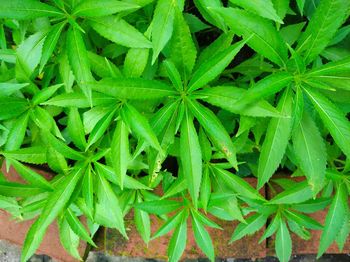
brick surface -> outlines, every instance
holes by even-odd
[[[34,221],[35,220],[31,220],[19,222],[14,221],[11,217],[11,215],[4,211],[0,210],[0,239],[6,240],[12,243],[22,246],[27,232]],[[48,228],[44,238],[38,250],[37,249],[37,254],[44,254],[54,258],[58,261],[67,262],[74,262],[78,261],[70,256],[65,250],[62,246],[59,239],[58,227],[55,221]],[[24,182],[12,167],[7,173],[3,166],[2,170],[9,181],[18,182]],[[82,242],[80,246],[80,252],[82,256],[85,251],[86,245]],[[53,176],[46,172],[36,170],[47,178],[51,178]]]
[[[311,238],[308,240],[304,240],[295,234],[291,232],[292,244],[292,252],[294,255],[301,254],[317,254],[318,250],[319,243],[322,231],[318,230],[310,230],[311,234]],[[337,246],[335,242],[327,249],[326,254],[335,254],[350,253],[350,238],[348,238],[343,250],[341,252]],[[317,221],[323,225],[328,211],[328,209],[323,210],[310,214],[306,214]],[[274,241],[275,243],[274,236],[268,239],[267,255],[275,255],[274,246]],[[276,192],[272,193],[268,188],[267,193],[268,198],[271,198],[275,196]],[[298,182],[305,180],[305,177],[295,177],[290,179],[292,179]],[[285,175],[281,174],[277,177],[284,178],[291,178]],[[277,185],[275,188],[279,193],[282,190]]]
[[[134,225],[132,213],[126,217],[126,224],[128,231],[129,241],[125,240],[115,229],[105,229],[98,234],[97,244],[99,247],[96,251],[104,252],[108,254],[116,256],[135,257],[140,257],[156,259],[167,259],[166,252],[172,232],[160,238],[151,241],[146,245],[138,234]],[[266,256],[266,242],[258,244],[258,240],[262,234],[262,230],[253,235],[244,238],[231,244],[228,243],[234,230],[238,223],[230,221],[223,221],[210,217],[224,229],[222,230],[207,228],[212,238],[217,257],[222,258],[260,258]],[[182,259],[189,259],[204,258],[205,256],[196,245],[193,234],[190,221],[188,221],[188,232],[187,245]],[[151,216],[152,234],[162,225],[164,221],[155,216]],[[257,185],[255,179],[247,179],[253,186]],[[264,194],[264,190],[260,193]]]

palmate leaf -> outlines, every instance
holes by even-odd
[[[36,164],[42,164],[46,163],[46,153],[41,146],[34,146],[32,147],[22,148],[12,151],[1,153],[7,158],[11,158],[25,163]]]
[[[73,11],[73,15],[83,17],[99,17],[104,16],[111,15],[118,12],[127,11],[131,11],[136,10],[141,7],[138,4],[123,2],[124,1],[105,0],[96,1],[92,0],[88,0],[86,1],[80,1],[80,3],[75,7]]]
[[[49,60],[57,44],[60,37],[62,31],[66,25],[65,21],[62,22],[55,25],[54,25],[48,33],[45,39],[42,50],[42,54],[40,62],[40,67],[39,71],[42,72],[44,67]]]
[[[197,8],[203,17],[210,23],[216,26],[222,30],[227,32],[227,26],[221,17],[210,9],[211,8],[219,8],[223,6],[221,1],[219,0],[194,0],[194,2]]]
[[[184,212],[186,213],[183,213],[182,218],[180,224],[177,225],[170,241],[169,244],[167,252],[169,259],[170,262],[174,262],[179,261],[185,249],[187,241],[187,222],[188,212]]]
[[[152,24],[152,43],[153,49],[152,64],[157,59],[160,53],[171,38],[173,31],[174,22],[175,14],[175,9],[179,7],[177,7],[177,1],[173,0],[169,1],[170,0],[158,0],[154,13]]]
[[[229,47],[221,52],[216,56],[206,63],[202,64],[194,73],[188,85],[188,91],[193,91],[200,88],[205,86],[208,83],[213,80],[224,71],[224,70],[229,64],[238,52],[239,52],[246,42],[247,41],[241,41]]]
[[[261,188],[271,177],[279,166],[281,161],[283,157],[289,141],[291,133],[292,121],[291,114],[292,116],[292,90],[289,88],[285,90],[279,101],[277,108],[281,113],[285,117],[271,119],[266,132],[266,136],[263,144],[261,149],[261,153],[259,158],[258,173],[258,188]]]
[[[0,112],[0,120],[5,120],[10,119],[16,117],[20,115],[28,109],[28,104],[27,100],[23,98],[11,97],[0,97],[0,105],[1,103]]]
[[[325,225],[321,236],[319,248],[317,256],[319,258],[327,249],[334,240],[345,222],[346,215],[349,209],[348,206],[348,195],[347,190],[345,184],[341,183],[336,189],[336,193],[333,199],[325,220]]]
[[[236,151],[233,145],[232,141],[230,137],[227,133],[225,129],[218,118],[216,117],[214,113],[196,101],[188,99],[187,102],[189,108],[195,117],[199,122],[209,136],[214,145],[222,152],[230,164],[236,169],[238,169],[238,165],[236,157]]]
[[[134,212],[134,216],[136,227],[141,236],[145,243],[148,243],[150,239],[151,233],[151,231],[150,218],[148,213],[138,209],[135,209]],[[137,197],[137,201],[140,202],[142,201],[141,197],[139,194]]]
[[[129,104],[125,104],[121,110],[121,116],[123,120],[130,128],[135,134],[138,138],[141,138],[145,140],[149,145],[158,150],[162,153],[162,149],[157,138],[157,137],[151,127],[147,119],[137,111],[134,107]]]
[[[197,50],[190,31],[188,24],[187,24],[183,15],[179,9],[175,9],[175,13],[174,30],[173,35],[170,42],[171,48],[171,52],[169,58],[176,66],[180,72],[185,82],[188,80],[193,68],[195,64],[197,54]]]
[[[346,156],[350,157],[350,122],[346,118],[341,110],[324,96],[319,93],[311,88],[304,88],[304,91],[307,95],[313,104],[320,116],[324,124],[341,150],[343,151]]]
[[[262,55],[278,65],[282,67],[286,67],[287,53],[287,48],[281,36],[272,25],[270,22],[265,19],[257,16],[246,11],[234,8],[221,8],[219,9],[213,9],[219,14],[223,17],[225,21],[231,29],[236,33],[243,36],[243,38],[247,40],[247,44],[253,49]]]
[[[151,48],[152,46],[150,41],[140,32],[134,27],[119,17],[113,16],[107,16],[100,18],[91,20],[90,23],[93,29],[102,36],[111,41],[121,45],[133,48]]]
[[[171,96],[176,94],[175,90],[171,87],[159,81],[153,80],[149,80],[138,78],[106,78],[96,83],[90,83],[86,85],[95,91],[120,99],[131,99],[135,100],[156,99]]]
[[[202,222],[195,212],[191,212],[192,223],[193,231],[195,238],[197,244],[206,255],[211,261],[214,261],[215,259],[214,247],[210,236],[206,229],[205,228]]]
[[[247,107],[247,106],[257,102],[260,100],[268,97],[275,94],[280,91],[284,88],[289,86],[293,79],[293,77],[290,73],[284,72],[280,72],[278,73],[269,75],[256,83],[249,88],[247,92],[242,94],[242,96],[236,104],[236,108],[243,109]]]
[[[284,220],[280,220],[280,224],[277,231],[276,236],[275,248],[277,256],[281,262],[288,262],[290,259],[292,251],[292,241],[286,224]]]
[[[110,184],[104,177],[100,172],[97,172],[97,176],[98,186],[97,195],[98,203],[96,203],[95,217],[95,221],[100,224],[110,227],[115,228],[127,239],[127,235],[125,229],[122,210],[120,205],[120,201],[114,192]]]
[[[69,200],[73,192],[83,173],[82,168],[77,168],[72,170],[70,174],[61,181],[59,186],[52,192],[46,202],[45,206],[42,211],[41,214],[31,227],[28,232],[24,243],[21,257],[21,261],[25,262],[33,255],[35,251],[39,246],[42,240],[44,235],[47,228],[54,220],[62,210]]]
[[[308,26],[298,42],[298,46],[297,50],[299,53],[303,53],[305,61],[308,64],[314,60],[324,49],[333,37],[338,29],[342,24],[345,20],[345,18],[349,15],[348,10],[350,5],[349,1],[345,0],[323,0],[317,8],[312,17],[310,21]]]
[[[112,140],[111,145],[111,153],[113,161],[113,165],[119,186],[123,189],[124,183],[125,178],[129,162],[130,157],[128,136],[129,134],[128,129],[126,125],[123,120],[119,119],[116,126]],[[141,213],[140,216],[144,216]]]
[[[7,151],[11,151],[16,150],[20,148],[23,142],[27,128],[28,121],[29,117],[29,112],[27,111],[16,119],[13,124],[8,135],[6,144],[5,145],[5,150]]]
[[[350,58],[346,58],[339,61],[327,63],[327,64],[317,68],[311,70],[306,73],[304,81],[308,83],[309,81],[319,83],[320,86],[324,86],[330,88],[339,89],[350,90],[350,76],[349,78],[350,72]]]
[[[316,125],[310,116],[305,112],[304,113],[303,117],[294,132],[292,141],[293,141],[294,150],[299,162],[301,170],[303,171],[313,192],[314,196],[323,188],[325,176],[326,166],[326,159],[327,157],[326,150],[323,139]]]
[[[281,24],[283,24],[283,22],[279,16],[278,16],[271,0],[266,0],[268,1],[262,0],[247,1],[241,0],[230,0],[230,2],[241,7],[242,7],[247,10],[257,14],[261,16],[275,21]]]
[[[236,103],[243,97],[245,97],[246,90],[237,87],[231,86],[216,86],[199,90],[196,94],[203,96],[201,99],[213,105],[217,106],[230,112],[242,115],[257,117],[283,117],[280,112],[265,100],[261,100],[256,103],[252,104],[248,107],[242,109],[236,106]]]
[[[243,197],[259,200],[264,201],[266,200],[261,196],[257,190],[253,188],[250,184],[243,179],[238,176],[218,167],[213,166],[212,170],[214,175],[216,175],[218,179],[222,180],[226,186]]]
[[[92,99],[91,88],[85,85],[87,83],[93,81],[93,77],[91,73],[90,65],[88,59],[87,53],[83,38],[80,31],[75,27],[71,27],[68,32],[67,37],[67,50],[69,62],[72,68],[73,73],[76,79],[78,84],[87,98],[91,106],[92,104]]]
[[[180,154],[181,164],[185,177],[187,181],[188,189],[192,198],[193,203],[195,207],[197,207],[198,201],[199,191],[201,183],[202,173],[202,159],[201,150],[197,133],[194,126],[193,122],[193,118],[188,110],[186,110],[185,115],[183,121],[181,125],[180,150]]]
[[[36,0],[15,0],[10,2],[6,1],[1,1],[0,7],[1,5],[0,17],[2,18],[17,19],[21,20],[34,19],[40,17],[49,17],[65,15],[62,11],[54,7]]]

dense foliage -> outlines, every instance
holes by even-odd
[[[13,166],[27,183],[10,182],[0,175],[0,208],[7,210],[18,220],[37,219],[29,231],[23,247],[22,261],[26,261],[37,249],[49,225],[57,220],[63,246],[75,257],[80,258],[77,249],[80,238],[94,246],[92,238],[100,225],[115,228],[127,238],[123,217],[132,211],[137,229],[145,242],[174,230],[168,249],[169,261],[179,261],[186,245],[187,223],[191,223],[197,244],[212,261],[215,257],[213,245],[206,227],[221,228],[206,215],[241,222],[232,235],[232,242],[257,231],[269,223],[261,240],[274,235],[276,254],[281,261],[288,261],[291,255],[291,231],[303,239],[310,239],[310,230],[323,230],[318,255],[322,255],[334,240],[342,248],[350,232],[348,200],[350,189],[350,123],[346,114],[350,112],[350,0],[344,0],[232,0],[228,1],[212,0],[111,0],[0,0],[0,153],[6,167]],[[164,218],[164,225],[151,236],[150,213]],[[49,168],[56,174],[50,182],[32,169],[33,165]],[[309,214],[329,207],[324,226],[312,219]],[[268,199],[258,192],[265,185],[274,194]],[[245,179],[249,175],[257,178],[257,188],[252,187]],[[87,219],[87,228],[78,220],[83,214]],[[283,170],[284,178],[274,174]]]

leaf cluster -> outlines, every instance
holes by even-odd
[[[335,240],[341,250],[350,232],[350,215],[348,203],[350,191],[350,123],[348,117],[350,110],[350,0],[258,0],[252,1],[186,0],[0,0],[0,158],[8,170],[12,166],[23,179],[24,183],[12,182],[0,172],[0,208],[9,212],[18,220],[36,219],[29,231],[23,246],[22,261],[27,261],[39,246],[49,225],[57,220],[62,246],[75,258],[81,259],[78,251],[79,241],[83,240],[94,246],[93,236],[100,226],[115,228],[127,239],[124,216],[133,215],[137,229],[145,243],[173,231],[168,248],[169,261],[179,261],[185,249],[189,222],[198,246],[212,262],[215,258],[215,250],[207,227],[220,230],[220,220],[240,222],[232,234],[231,243],[268,225],[260,241],[275,235],[276,256],[282,261],[290,260],[292,247],[291,232],[306,240],[311,238],[311,230],[322,230],[318,256],[322,255]],[[50,181],[33,169],[32,165],[48,167],[55,174]],[[308,215],[327,208],[328,212],[323,226]],[[151,216],[159,216],[165,223],[155,232],[151,232]],[[256,187],[249,184],[245,177],[256,177]],[[272,195],[263,196],[260,191],[266,186]],[[82,215],[88,220],[86,226],[79,220]]]

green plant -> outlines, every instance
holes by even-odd
[[[187,223],[191,221],[197,244],[210,259],[215,260],[214,248],[206,227],[221,228],[205,215],[209,213],[223,220],[237,220],[242,223],[233,231],[232,242],[257,231],[270,221],[262,239],[275,235],[277,256],[282,261],[288,261],[291,255],[291,231],[304,239],[310,239],[309,229],[322,230],[318,256],[322,255],[334,240],[342,248],[349,233],[350,124],[346,115],[350,110],[350,27],[349,22],[350,4],[348,0],[293,1],[285,0],[229,1],[224,5],[218,0],[123,0],[53,0],[49,1],[25,0],[0,1],[0,71],[0,137],[1,155],[7,167],[13,166],[27,183],[8,182],[4,176],[0,177],[0,206],[19,220],[37,218],[27,235],[23,248],[22,261],[26,261],[37,249],[49,224],[58,220],[62,245],[76,258],[80,258],[77,248],[80,238],[94,246],[92,237],[100,225],[115,228],[127,238],[123,217],[133,209],[137,229],[145,242],[151,240],[150,213],[165,219],[164,224],[151,238],[159,237],[174,229],[168,250],[169,261],[179,261],[186,245]],[[46,165],[57,174],[50,182],[31,169],[27,164]],[[330,206],[324,226],[306,215]],[[266,199],[258,191],[267,185],[274,194],[273,199]],[[257,176],[257,189],[243,179],[247,176]],[[285,179],[273,175],[281,168],[289,175]],[[78,219],[82,214],[87,218],[88,231]],[[160,186],[165,194],[159,196],[151,191]],[[293,177],[304,177],[301,182],[294,182]]]

